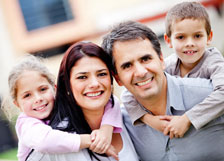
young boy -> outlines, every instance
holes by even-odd
[[[169,47],[175,49],[175,53],[165,59],[166,67],[166,72],[175,75],[183,77],[198,77],[211,79],[215,90],[203,101],[181,116],[153,116],[153,114],[149,114],[136,102],[123,102],[127,108],[127,110],[134,124],[138,123],[135,116],[142,116],[141,121],[171,137],[169,138],[178,137],[183,137],[184,133],[188,130],[191,124],[197,129],[201,128],[209,122],[224,114],[224,72],[224,59],[221,53],[215,48],[210,48],[206,49],[206,47],[211,42],[213,34],[211,28],[208,14],[205,9],[200,3],[194,2],[183,2],[176,5],[169,10],[167,14],[165,23],[166,27],[166,31],[164,38]],[[122,93],[122,97],[134,97],[127,91]],[[133,108],[136,113],[133,113]]]

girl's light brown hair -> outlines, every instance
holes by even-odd
[[[12,111],[17,111],[17,109],[13,103],[17,98],[17,82],[20,78],[21,74],[23,74],[25,70],[26,71],[35,71],[39,72],[42,76],[46,78],[53,88],[55,84],[55,79],[54,75],[50,73],[46,66],[44,64],[41,58],[36,57],[32,55],[26,55],[25,57],[14,66],[13,67],[10,72],[8,78],[9,96],[4,98],[2,105],[2,108],[6,115],[9,120],[13,117],[15,112]]]

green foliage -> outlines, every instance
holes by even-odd
[[[0,153],[0,160],[4,159],[16,161],[17,159],[17,155],[16,157],[17,153],[17,148],[16,148],[14,149],[13,149]]]

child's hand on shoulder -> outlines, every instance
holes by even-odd
[[[168,124],[169,122],[169,120],[164,119],[160,119],[161,116],[155,116],[151,114],[145,114],[141,119],[141,121],[148,125],[156,130],[157,130],[163,133],[163,132]]]
[[[97,130],[93,130],[91,134],[91,140],[92,142],[89,148],[91,150],[94,152],[101,154],[106,153],[109,148],[111,144],[113,131],[113,127],[110,125],[103,125]]]
[[[163,130],[164,135],[169,135],[169,136],[171,139],[175,137],[176,138],[178,138],[183,137],[186,132],[186,130],[187,132],[189,128],[191,124],[191,123],[187,116],[185,114],[181,116],[161,116],[161,119],[165,119],[170,120],[170,121],[164,131]]]

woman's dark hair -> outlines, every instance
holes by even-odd
[[[103,61],[107,67],[110,73],[111,83],[113,83],[113,80],[111,70],[112,66],[110,57],[106,54],[102,48],[95,44],[90,42],[78,42],[71,46],[66,52],[63,58],[61,63],[57,80],[57,88],[56,92],[55,105],[51,115],[51,119],[50,123],[53,128],[57,128],[58,124],[65,119],[65,118],[69,120],[66,128],[60,130],[71,132],[75,132],[79,134],[90,134],[92,130],[90,128],[87,122],[84,117],[82,110],[78,104],[77,104],[72,92],[70,84],[70,73],[72,68],[76,63],[79,60],[84,57],[96,57]],[[111,94],[112,103],[113,102],[113,98]]]
[[[63,58],[61,63],[57,80],[57,88],[56,93],[55,104],[51,116],[50,124],[54,129],[58,129],[64,131],[71,132],[75,132],[79,134],[90,134],[92,130],[85,119],[84,115],[80,107],[75,100],[71,89],[70,82],[70,73],[72,68],[76,63],[79,60],[84,57],[96,57],[103,61],[107,67],[110,73],[111,83],[112,85],[113,81],[112,76],[111,70],[112,72],[112,65],[110,57],[105,52],[102,48],[95,44],[90,42],[79,42],[72,45],[66,52]],[[68,124],[64,127],[59,126],[57,125],[66,119]],[[112,106],[114,103],[113,97],[111,94]]]

